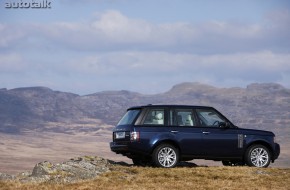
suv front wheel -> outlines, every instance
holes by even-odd
[[[262,145],[258,145],[260,144],[256,145],[253,145],[249,147],[246,153],[246,159],[247,165],[252,166],[259,167],[263,167],[267,168],[270,163],[271,159],[271,154],[269,150],[269,149]]]
[[[152,155],[154,164],[159,167],[170,168],[175,167],[179,160],[179,152],[177,148],[169,144],[161,144],[155,148]]]

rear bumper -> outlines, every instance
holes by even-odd
[[[280,153],[280,145],[277,143],[275,143],[275,149],[273,157],[273,161],[277,159],[279,157]]]
[[[147,150],[146,147],[140,146],[142,145],[138,142],[110,142],[110,147],[111,151],[116,153],[117,154],[121,154],[130,158],[132,158],[136,156],[146,156],[150,155],[150,152],[146,151]]]
[[[126,153],[130,151],[129,150],[128,144],[118,144],[114,142],[110,142],[110,147],[111,151],[116,153],[118,154],[122,153]]]

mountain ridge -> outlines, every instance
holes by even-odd
[[[66,132],[66,129],[61,130],[61,124],[64,123],[68,124],[72,123],[80,124],[84,129],[84,123],[99,125],[115,125],[128,107],[147,104],[184,104],[214,106],[232,120],[247,127],[257,126],[262,129],[271,129],[271,126],[280,125],[288,124],[290,117],[290,90],[276,83],[256,83],[250,84],[245,88],[234,87],[230,88],[221,88],[194,82],[186,82],[175,85],[169,90],[163,93],[148,95],[125,90],[117,91],[106,91],[85,95],[80,95],[68,92],[55,91],[46,87],[26,87],[11,89],[0,89],[0,132],[19,133],[24,129],[35,130],[45,130],[45,125],[49,122],[61,123],[58,132]],[[75,127],[76,132],[78,127]]]

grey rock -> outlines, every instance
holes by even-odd
[[[46,182],[50,180],[50,176],[48,175],[41,175],[43,176],[36,177],[30,176],[23,178],[17,179],[20,181],[18,182],[27,183],[39,183]]]
[[[6,174],[4,173],[0,173],[0,179],[1,181],[14,180],[16,177],[13,175]]]
[[[73,158],[63,163],[53,164],[47,161],[36,164],[33,170],[29,176],[29,171],[18,175],[17,178],[20,182],[25,182],[38,183],[42,182],[61,183],[69,183],[76,182],[80,180],[92,179],[101,174],[110,171],[109,167],[111,166],[110,162],[106,159],[96,156],[85,156]]]
[[[46,161],[36,164],[32,172],[22,172],[16,176],[0,173],[0,180],[17,180],[24,183],[28,182],[33,183],[40,183],[44,182],[55,183],[69,183],[76,182],[80,180],[85,180],[94,178],[102,173],[110,171],[111,161],[97,156],[85,156],[73,158],[65,162],[56,164]]]
[[[30,176],[37,177],[45,175],[53,174],[55,171],[54,167],[52,166],[55,166],[51,163],[47,161],[46,161],[36,164],[32,172],[32,175]]]

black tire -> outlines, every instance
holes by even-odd
[[[141,166],[141,160],[139,159],[132,159],[133,164],[136,166]]]
[[[155,148],[153,152],[152,159],[153,163],[158,167],[169,168],[175,167],[176,165],[179,161],[179,152],[177,148],[169,144],[161,144]]]
[[[224,166],[243,166],[246,164],[244,162],[240,161],[227,161],[223,160],[222,163]]]
[[[222,161],[222,164],[225,166],[232,166],[232,165],[230,161]]]
[[[133,164],[136,166],[150,166],[150,160],[144,160],[136,158],[132,159]]]
[[[265,168],[269,166],[271,159],[271,154],[268,148],[262,145],[258,145],[253,145],[248,148],[245,155],[245,160],[248,166],[261,167]]]

